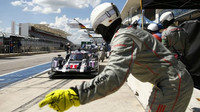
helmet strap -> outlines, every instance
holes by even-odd
[[[108,43],[110,43],[112,39],[113,36],[118,28],[118,26],[122,25],[121,24],[121,20],[122,21],[120,17],[119,19],[115,20],[111,25],[107,27],[101,24],[97,27],[96,31],[100,34],[101,34],[104,40]]]
[[[118,15],[119,11],[116,6],[112,3],[111,4],[115,12],[117,17],[119,16],[119,13]]]
[[[166,28],[172,24],[174,23],[174,19],[173,19],[169,21],[165,20],[162,24],[164,28]]]

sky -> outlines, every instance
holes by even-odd
[[[126,2],[126,0],[1,0],[0,3],[0,32],[12,33],[11,32],[11,25],[12,21],[14,21],[16,25],[15,26],[16,29],[15,33],[18,34],[18,28],[19,23],[23,23],[44,24],[49,24],[50,27],[57,28],[67,32],[68,33],[72,34],[72,36],[68,37],[68,39],[78,44],[81,34],[85,33],[84,32],[84,30],[74,29],[71,28],[66,24],[71,23],[76,23],[73,18],[77,18],[76,19],[87,27],[91,27],[90,22],[90,14],[95,7],[100,4],[106,2],[113,2],[118,8],[121,11],[124,6]]]

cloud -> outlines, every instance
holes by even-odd
[[[70,36],[66,38],[70,39],[69,40],[77,44],[80,44],[80,41],[84,39],[85,40],[89,40],[89,37],[84,37],[83,39],[82,34],[86,34],[85,33],[83,29],[75,29],[71,28],[66,24],[71,23],[75,23],[77,22],[73,19],[69,18],[68,19],[66,15],[64,15],[60,17],[56,16],[55,19],[56,20],[52,23],[48,23],[45,21],[41,21],[40,24],[49,24],[49,27],[56,28],[64,31],[73,35]],[[87,17],[86,19],[76,18],[76,19],[87,27],[89,27],[87,28],[91,27],[90,25],[90,21]]]
[[[11,32],[11,27],[1,28],[0,26],[0,32],[12,33]]]
[[[4,28],[0,27],[0,32],[12,33],[11,32],[11,27],[8,27]],[[2,24],[4,22],[0,20],[0,24]]]
[[[5,27],[5,32],[7,32],[11,33],[11,27],[7,27],[6,29]]]
[[[17,0],[10,3],[14,6],[19,6],[23,8],[23,11],[27,11],[31,12],[47,14],[52,13],[61,13],[61,9],[66,8],[86,8],[90,6],[93,7],[98,6],[96,5],[100,4],[101,0],[73,0],[73,3],[72,0],[34,0],[30,1],[24,0]]]
[[[17,0],[10,3],[14,6],[23,6],[21,7],[29,6],[33,6],[33,3],[31,2],[29,2],[25,0]]]
[[[22,4],[22,2],[20,1],[15,1],[10,3],[14,6],[21,6]]]

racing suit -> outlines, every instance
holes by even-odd
[[[99,58],[100,60],[99,61],[103,62],[105,57],[105,47],[103,45],[100,49],[99,54]]]
[[[111,44],[111,54],[107,65],[101,73],[92,80],[83,82],[82,84],[75,87],[79,95],[79,99],[81,104],[85,104],[92,101],[106,96],[113,93],[119,89],[124,83],[129,75],[132,75],[138,79],[143,82],[149,82],[154,85],[153,90],[150,96],[148,105],[146,111],[151,112],[155,112],[159,110],[163,112],[184,112],[186,109],[191,97],[193,90],[193,82],[184,65],[175,58],[172,53],[157,40],[149,33],[140,29],[135,28],[131,26],[127,27],[121,26],[115,34],[112,39]]]
[[[164,46],[168,48],[171,52],[176,53],[178,57],[183,59],[181,59],[184,63],[184,55],[185,57],[189,49],[189,47],[190,47],[188,34],[181,28],[174,26],[176,25],[172,25],[170,26],[162,32],[162,42]]]
[[[152,32],[152,34],[155,38],[161,42],[162,42],[162,34],[159,32]]]

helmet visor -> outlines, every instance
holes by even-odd
[[[93,26],[93,27],[96,33],[96,29],[98,25],[102,23],[105,19],[109,18],[113,15],[115,14],[115,10],[113,9],[110,10],[105,12],[105,14],[104,14],[97,19]]]

